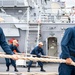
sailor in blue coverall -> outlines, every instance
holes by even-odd
[[[5,58],[6,62],[7,70],[5,71],[9,71],[9,67],[11,63],[14,68],[14,71],[18,72],[17,68],[16,67],[16,61],[11,59],[6,58],[6,60]],[[18,40],[13,40],[13,44],[9,45],[10,48],[13,53],[15,54],[15,52],[18,53],[16,52],[20,53],[20,52],[17,48],[17,46],[16,46],[18,42],[16,41]]]
[[[61,42],[61,46],[62,52],[60,56],[60,58],[62,58],[66,60],[66,64],[63,64],[63,63],[59,65],[59,70],[58,68],[59,74],[60,75],[75,75],[75,66],[70,65],[73,60],[75,63],[75,27],[71,27],[66,29],[63,37]]]
[[[36,57],[41,57],[40,52],[43,56],[44,55],[43,48],[42,50],[43,43],[41,42],[37,45],[39,46],[37,46],[32,50],[31,54],[38,56]],[[39,61],[38,62],[38,63],[41,68],[41,70],[39,70],[45,72],[45,70],[43,68],[43,63]],[[30,61],[28,65],[28,72],[30,72],[30,68],[33,62],[34,61]]]

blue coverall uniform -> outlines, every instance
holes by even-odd
[[[11,54],[12,56],[13,53],[10,48],[6,41],[6,40],[5,36],[1,27],[0,28],[0,45],[5,53],[7,54]]]
[[[41,57],[40,52],[43,56],[44,54],[43,49],[41,47],[37,46],[32,50],[31,54],[38,56],[36,57]],[[38,60],[38,64],[41,65],[39,66],[43,68],[43,63],[39,61]],[[32,61],[30,61],[28,65],[28,67],[31,67],[32,63],[34,62]]]
[[[60,58],[61,58],[65,59],[70,58],[75,62],[75,27],[71,27],[66,29],[63,37],[61,42],[61,46],[62,52],[60,56]],[[66,64],[63,64],[63,63],[59,65],[59,67],[58,72],[59,70],[59,75],[75,75],[75,66],[70,65]]]
[[[16,70],[16,61],[11,59],[5,58],[6,62],[6,65],[9,70],[10,63],[11,65],[12,63],[12,67],[13,65]],[[14,50],[16,50],[16,52],[20,53],[20,52],[17,48],[17,47],[12,44],[8,46],[10,47],[10,48],[14,55]]]

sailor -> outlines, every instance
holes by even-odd
[[[8,44],[7,44],[5,36],[3,31],[1,27],[0,28],[0,45],[5,53],[7,54],[14,55],[12,59],[17,60],[18,58],[19,57],[15,56],[11,50]]]
[[[36,57],[41,57],[40,52],[43,56],[44,54],[44,52],[42,48],[43,44],[42,42],[39,42],[38,46],[37,46],[32,50],[31,54],[38,56]],[[38,62],[38,63],[41,69],[40,71],[46,72],[45,71],[43,68],[43,63],[39,61]],[[30,72],[30,68],[33,62],[34,61],[30,61],[28,65],[28,72]]]
[[[75,75],[75,66],[71,66],[72,61],[74,61],[75,63],[75,27],[71,27],[66,29],[63,37],[61,42],[61,46],[62,52],[60,56],[61,58],[66,60],[66,64],[64,63],[60,64],[59,67],[59,75]]]
[[[5,58],[6,62],[7,70],[5,71],[9,71],[9,67],[11,63],[14,68],[14,71],[18,72],[17,68],[16,67],[16,61],[11,59]],[[11,50],[14,54],[19,53],[20,53],[20,52],[17,47],[18,41],[17,40],[13,40],[13,42],[10,46],[9,44]]]

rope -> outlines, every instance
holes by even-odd
[[[18,57],[18,59],[27,60],[31,61],[29,60],[34,61],[38,61],[45,62],[49,62],[62,63],[66,63],[66,60],[62,59],[56,59],[44,58],[32,57],[26,57],[18,55],[14,55]],[[0,57],[3,58],[13,58],[13,55],[10,55],[0,54]],[[71,65],[75,66],[75,62],[72,62]]]
[[[41,57],[46,58],[58,59],[60,57],[50,56],[41,55]],[[35,56],[37,55],[31,54],[26,54],[31,56]]]
[[[58,73],[56,72],[22,72],[18,73],[15,74],[19,75],[58,75]]]
[[[56,72],[23,72],[13,73],[5,72],[7,73],[1,72],[0,71],[0,75],[58,75],[58,73]]]

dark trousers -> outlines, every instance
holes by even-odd
[[[16,61],[11,59],[5,58],[6,62],[6,66],[9,67],[10,65],[11,63],[12,65],[12,66],[16,67]]]
[[[31,66],[33,62],[34,61],[30,61],[28,65],[28,67],[32,67]],[[38,63],[40,67],[43,66],[43,63],[39,61],[38,62]]]
[[[60,64],[59,67],[58,72],[59,70],[59,75],[75,75],[75,66],[64,64]]]

